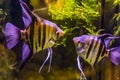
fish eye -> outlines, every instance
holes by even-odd
[[[57,32],[56,35],[59,36],[59,32]]]
[[[57,38],[59,38],[59,34],[61,33],[57,32],[56,34]]]
[[[80,41],[77,42],[80,43]]]

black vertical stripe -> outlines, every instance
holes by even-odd
[[[36,52],[37,50],[37,43],[38,45],[37,39],[35,39],[35,43],[34,44]],[[38,37],[37,34],[36,37]]]
[[[97,37],[94,38],[94,42],[92,47],[93,49],[92,49],[92,53],[89,54],[94,55],[90,58],[90,63],[93,62],[93,60],[96,58],[96,56],[94,56],[95,55],[95,51],[96,51],[97,47],[99,45],[99,39]],[[95,44],[95,45],[94,45]],[[93,56],[94,56],[94,57]]]
[[[33,45],[34,51],[37,51],[37,47],[38,41],[37,43],[38,39],[37,41],[38,35],[39,34],[35,34],[39,32],[37,32],[38,28],[38,22],[39,21],[35,22],[34,27],[35,31],[34,36],[34,45],[33,43],[34,47]]]
[[[34,31],[35,25],[35,21],[38,21],[36,20],[32,22],[30,28],[30,38],[31,48],[33,51],[33,47],[34,37]]]
[[[97,46],[99,42],[99,41],[98,37],[96,41],[93,42],[97,42],[96,43],[94,47],[94,51]]]
[[[38,43],[40,47],[41,44],[41,23],[40,25],[38,24],[39,25],[38,32]]]
[[[105,53],[105,49],[106,51],[105,46],[102,52],[101,57],[103,57]]]
[[[86,59],[87,59],[93,46],[94,40],[94,38],[93,38],[89,48],[86,54]]]
[[[95,60],[94,65],[98,60],[98,59],[100,56],[102,52],[103,45],[101,42],[97,44],[100,44],[99,50],[98,51],[97,56]]]
[[[47,29],[48,34],[47,32],[48,36],[47,34],[49,40],[50,32],[50,25],[47,27],[48,31]]]
[[[35,47],[34,46],[36,52],[38,48],[38,39],[37,41],[39,34],[38,35],[39,28],[38,30],[39,26],[38,22],[36,22],[35,27],[36,28],[38,29],[35,29],[35,33],[38,33],[36,34],[35,35],[35,41],[34,45]]]
[[[35,34],[34,35],[35,24],[37,21],[38,20],[34,17],[31,24],[30,29],[30,35],[29,33],[30,37],[30,41],[32,52],[34,50],[33,47]]]
[[[28,34],[29,33],[25,32],[25,41],[29,40],[28,39]]]
[[[43,24],[43,35],[42,44],[42,48],[43,50],[44,46],[46,39],[45,41],[46,35],[46,27],[49,27],[45,24]]]
[[[27,31],[26,34],[26,40],[28,45],[31,46],[29,40],[29,35]]]

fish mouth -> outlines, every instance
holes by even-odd
[[[86,50],[83,48],[76,48],[76,49],[78,53],[82,53]]]
[[[62,30],[58,30],[56,33],[57,37],[58,40],[60,37],[64,36],[64,32]]]
[[[54,45],[56,42],[56,40],[52,39],[50,39],[49,42]]]
[[[74,46],[76,46],[76,51],[79,53],[83,53],[84,52],[86,47],[85,43],[80,42]]]

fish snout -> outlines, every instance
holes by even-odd
[[[78,44],[78,42],[77,38],[73,38],[73,40],[74,44]]]
[[[58,37],[59,38],[63,36],[64,35],[64,31],[60,30],[56,32],[56,33]]]

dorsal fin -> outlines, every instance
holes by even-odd
[[[114,35],[110,34],[106,33],[107,34],[102,34],[97,37],[100,38],[103,43],[107,49],[109,46],[109,44],[111,40],[112,39],[108,37],[112,37]]]
[[[32,21],[31,14],[31,12],[26,3],[21,0],[20,1],[20,5],[22,9],[22,18],[26,29],[28,27]]]

